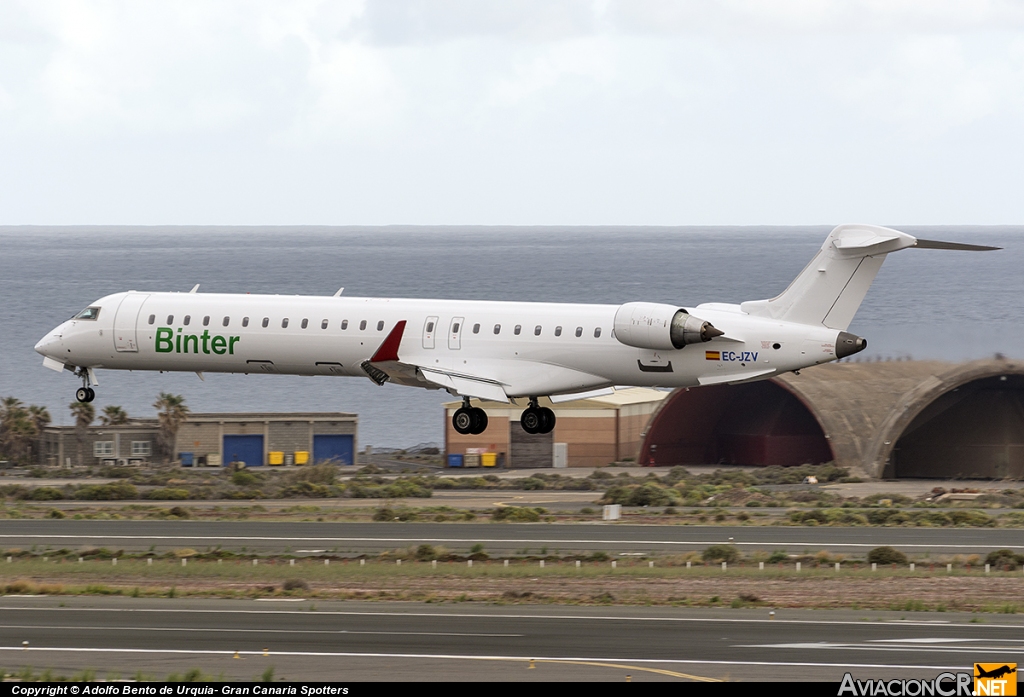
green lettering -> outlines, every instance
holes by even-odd
[[[234,344],[240,340],[240,336],[231,336],[229,340],[229,354],[234,355]]]
[[[157,329],[155,344],[155,352],[166,353],[172,352],[173,348],[173,331],[169,328],[161,327]]]
[[[192,347],[192,353],[199,353],[198,342],[198,335],[185,335],[184,348],[184,353],[189,353],[189,344],[191,341]]]
[[[218,355],[223,355],[226,351],[227,342],[224,336],[220,335],[216,335],[212,337],[211,348],[214,353]]]
[[[202,349],[204,354],[209,354],[210,352],[208,344],[210,337],[208,330],[204,330],[201,336],[202,342]]]
[[[181,333],[182,329],[178,328],[177,332],[176,341],[176,352],[179,353],[181,352]]]

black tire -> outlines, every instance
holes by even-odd
[[[542,418],[538,409],[531,407],[525,410],[522,414],[520,423],[524,431],[529,434],[537,434],[542,425]]]
[[[488,418],[485,411],[479,408],[473,408],[474,422],[474,426],[471,434],[477,435],[482,434],[486,429],[488,425]]]
[[[462,407],[456,411],[452,418],[453,427],[460,435],[468,435],[474,433],[473,428],[477,420],[474,416],[474,409]]]
[[[89,392],[90,392],[89,388],[83,387],[77,390],[75,394],[77,402],[85,403],[91,401]]]
[[[87,388],[88,393],[88,397],[87,402],[91,402],[94,401],[96,394],[92,387],[88,387],[90,388]]]
[[[541,417],[541,427],[537,433],[545,434],[549,433],[554,429],[556,420],[555,414],[550,408],[544,407],[539,407],[538,411]]]

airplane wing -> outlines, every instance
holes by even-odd
[[[369,378],[381,386],[386,382],[432,389],[444,389],[453,394],[504,403],[509,403],[508,393],[517,395],[532,394],[547,396],[553,393],[579,393],[608,386],[604,378],[561,366],[529,360],[472,360],[460,364],[457,370],[436,364],[415,353],[399,357],[399,349],[407,322],[401,320],[392,330],[371,358],[362,363],[362,368]]]

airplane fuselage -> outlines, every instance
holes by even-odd
[[[709,304],[686,310],[725,334],[678,348],[641,348],[623,343],[615,336],[617,305],[187,293],[131,293],[109,295],[93,303],[95,318],[74,318],[63,323],[40,341],[36,349],[51,361],[75,368],[351,376],[367,377],[365,366],[400,322],[405,322],[396,354],[403,365],[417,366],[415,371],[392,371],[392,382],[460,392],[449,385],[423,380],[424,371],[486,380],[501,386],[507,397],[549,396],[619,385],[679,387],[760,379],[835,359],[840,331],[744,314],[737,305]]]

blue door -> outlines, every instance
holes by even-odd
[[[264,448],[262,435],[224,435],[223,440],[223,454],[222,463],[226,466],[235,461],[244,462],[247,467],[264,466]]]
[[[337,464],[353,465],[353,435],[313,435],[313,463],[328,461],[333,461]]]

